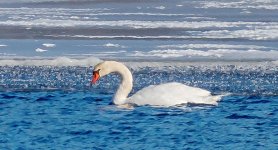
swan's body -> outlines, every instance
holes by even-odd
[[[131,92],[133,84],[133,79],[131,73],[127,67],[121,63],[113,61],[105,61],[95,66],[93,80],[94,83],[101,77],[113,72],[116,72],[120,74],[122,78],[120,86],[115,94],[113,99],[113,103],[117,105],[130,104],[142,105],[165,106],[173,106],[181,104],[191,103],[202,104],[209,104],[216,105],[221,98],[221,96],[212,96],[209,91],[194,87],[192,87],[179,83],[174,82],[158,85],[152,85],[144,88],[128,98],[128,94]]]
[[[210,92],[199,88],[192,87],[179,83],[175,82],[171,82],[171,83],[162,84],[158,85],[152,85],[142,89],[135,94],[128,98],[128,102],[130,102],[139,105],[144,105],[149,104],[147,105],[166,106],[170,106],[189,103],[204,104],[209,104],[216,105],[218,100],[220,100],[221,96],[212,96]]]

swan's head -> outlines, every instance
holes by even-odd
[[[110,72],[109,62],[105,61],[106,62],[102,62],[98,64],[94,67],[93,73],[92,80],[91,82],[95,84],[99,79],[99,78],[104,76],[110,73],[111,71]]]

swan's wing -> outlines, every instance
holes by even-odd
[[[187,86],[183,84],[174,82],[170,82],[172,83],[168,83],[159,85],[152,85],[144,88],[136,93],[131,97],[129,98],[129,102],[134,103],[140,105],[147,105],[145,104],[154,105],[173,106],[173,105],[191,102],[196,102],[197,100],[198,102],[201,97],[206,97],[211,96],[210,92],[202,89],[193,87]]]

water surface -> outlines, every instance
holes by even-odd
[[[115,1],[85,0],[79,1],[57,0],[11,0],[0,2],[0,149],[160,149],[278,149],[278,119],[277,115],[278,105],[278,43],[278,26],[277,22],[278,4],[276,0],[263,1],[259,0],[229,1],[224,0],[204,1],[200,0],[190,1],[185,0],[163,1],[137,1],[125,0]],[[133,74],[134,80],[133,94],[144,87],[169,82],[178,82],[191,86],[202,88],[211,91],[213,95],[230,93],[222,99],[217,106],[189,104],[178,107],[162,108],[146,106],[135,107],[131,110],[119,108],[112,104],[112,99],[120,81],[119,76],[115,74],[109,75],[101,79],[97,85],[90,86],[93,66],[104,60],[116,60],[125,63]]]

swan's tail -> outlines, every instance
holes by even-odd
[[[214,95],[207,97],[206,98],[205,102],[206,100],[206,104],[217,105],[218,105],[218,100],[219,102],[222,98],[224,96],[231,95],[229,94],[224,94],[220,95]]]

